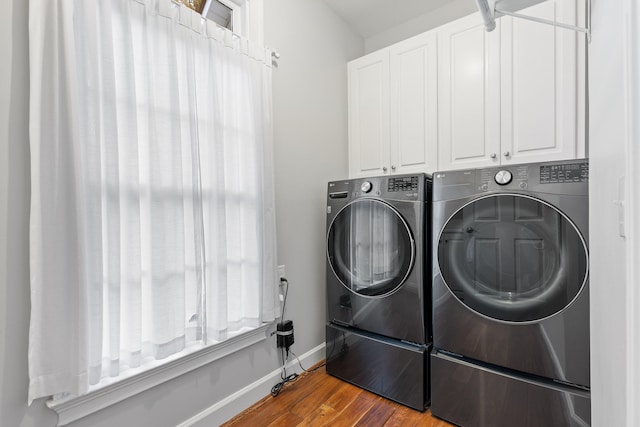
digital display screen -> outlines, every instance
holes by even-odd
[[[578,182],[587,182],[588,180],[589,167],[588,163],[584,162],[580,163],[540,166],[540,183],[543,184],[567,183]]]
[[[406,191],[414,191],[418,190],[419,182],[419,176],[412,176],[414,177],[390,178],[388,181],[388,185],[387,192]]]

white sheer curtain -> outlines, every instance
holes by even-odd
[[[62,393],[81,395],[100,380],[192,348],[208,345],[275,318],[278,313],[273,176],[270,53],[232,35],[185,7],[178,7],[169,0],[55,0],[30,0],[30,123],[32,187],[31,216],[31,319],[29,343],[29,400]]]

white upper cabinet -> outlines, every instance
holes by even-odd
[[[348,64],[349,96],[349,176],[353,177],[420,172],[431,172],[436,169],[437,153],[437,39],[434,32],[422,34],[353,61]]]
[[[584,36],[573,31],[517,18],[502,17],[501,44],[501,141],[502,163],[526,163],[542,161],[567,159],[584,156],[584,135],[578,133],[578,128],[584,126],[584,102],[579,102],[585,89],[579,90],[579,83],[583,81],[584,67],[578,67],[578,38],[584,40]],[[551,0],[526,9],[522,14],[577,26],[577,10],[575,0]]]
[[[585,157],[585,37],[567,29],[507,16],[497,18],[494,32],[485,33],[482,18],[476,13],[350,62],[348,66],[349,93],[349,173],[351,177],[469,168]],[[548,0],[518,12],[521,14],[577,26],[584,16],[584,5],[576,0]]]
[[[387,171],[390,165],[389,138],[389,109],[390,105],[389,86],[389,55],[387,50],[382,50],[357,59],[348,64],[349,163],[349,173],[350,177],[379,175]]]
[[[482,22],[477,14],[442,27],[440,32],[439,115],[440,124],[439,145],[439,170],[566,159],[584,156],[584,132],[579,130],[584,127],[584,65],[584,58],[580,53],[577,33],[570,30],[507,16],[496,19],[497,29],[490,33],[483,33]],[[573,25],[577,25],[577,9],[575,0],[550,0],[523,10],[522,14]]]
[[[390,48],[391,84],[391,104],[390,113],[391,117],[390,152],[391,171],[401,173],[424,172],[434,172],[437,168],[437,139],[438,135],[437,122],[437,38],[435,32],[429,32],[394,45]]]
[[[498,42],[501,29],[500,20],[496,21],[496,29],[490,33],[485,32],[483,22],[477,13],[444,26],[439,30],[439,98],[438,102],[439,122],[439,169],[471,168],[483,166],[499,160],[500,148],[500,51]]]

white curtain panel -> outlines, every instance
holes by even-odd
[[[194,347],[209,345],[278,316],[273,174],[270,52],[237,37],[170,0],[30,0],[30,60],[31,218],[30,222],[31,316],[29,343],[29,400],[64,393],[80,396],[101,380]]]

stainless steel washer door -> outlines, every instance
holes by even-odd
[[[507,322],[535,322],[560,312],[574,301],[584,287],[588,272],[588,253],[586,244],[574,224],[556,208],[536,198],[518,194],[497,194],[476,199],[456,211],[445,224],[439,237],[437,253],[439,268],[446,286],[459,301],[473,311],[489,318]]]
[[[363,198],[346,205],[335,217],[329,228],[327,239],[327,255],[330,266],[335,275],[348,290],[361,296],[373,298],[389,296],[400,288],[411,271],[415,260],[415,243],[409,227],[396,209],[382,201],[370,198]]]

